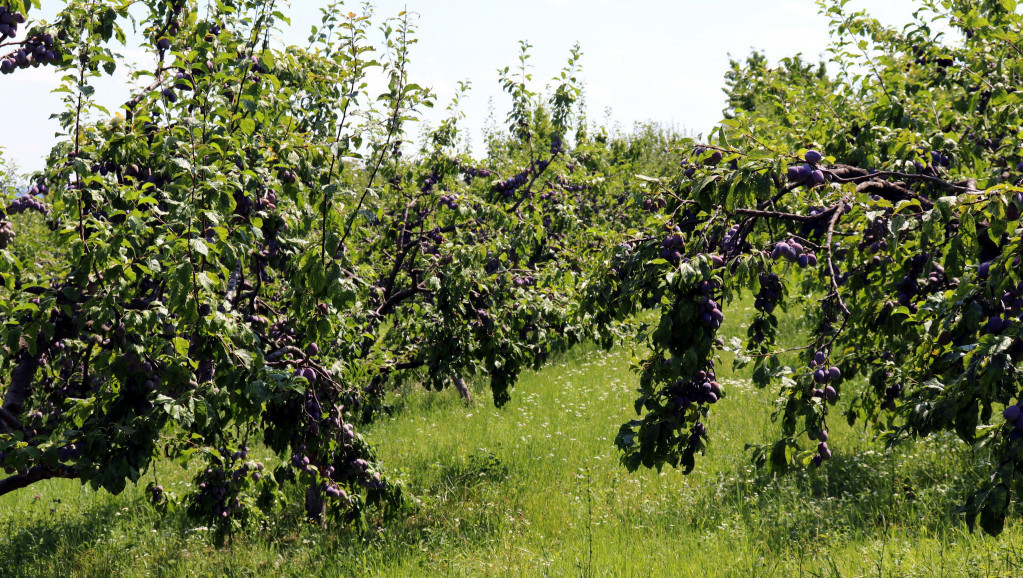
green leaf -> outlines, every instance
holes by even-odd
[[[197,238],[189,239],[189,243],[193,250],[203,256],[208,256],[209,251],[206,243],[202,240]]]
[[[1005,517],[1009,502],[1009,488],[1003,484],[999,483],[991,489],[983,503],[980,513],[980,524],[982,529],[989,535],[996,536],[1000,534],[1004,528]]]

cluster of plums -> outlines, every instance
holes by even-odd
[[[291,171],[286,169],[280,173],[280,180],[285,184],[294,184],[298,181],[298,177]]]
[[[17,34],[18,26],[26,21],[25,15],[11,10],[9,7],[0,5],[0,41],[10,37],[14,37]]]
[[[665,237],[662,241],[662,249],[660,255],[663,258],[673,264],[678,264],[682,258],[682,253],[685,249],[685,241],[680,229],[678,229]]]
[[[273,190],[267,190],[263,196],[256,202],[257,207],[262,210],[272,210],[276,209],[277,197]]]
[[[73,461],[80,455],[80,450],[76,444],[72,443],[67,445],[63,446],[58,449],[58,460],[65,463]]]
[[[472,179],[477,177],[484,178],[492,176],[494,174],[490,170],[478,168],[462,164],[461,160],[456,158],[453,162],[463,174],[464,179],[467,184],[471,184]]]
[[[1023,300],[1020,296],[1023,292],[1023,282],[1005,291],[1000,298],[990,301],[984,300],[983,305],[988,318],[981,330],[985,334],[998,334],[1011,328],[1016,322],[1012,315],[1018,315],[1023,307]],[[990,274],[990,262],[985,262],[978,267],[978,276],[985,280]]]
[[[740,234],[741,228],[741,224],[734,224],[729,230],[725,232],[723,240],[723,248],[726,254],[734,254],[744,249],[744,239]]]
[[[59,52],[54,48],[52,35],[47,33],[30,36],[21,48],[10,53],[0,61],[0,73],[11,74],[15,69],[41,65],[55,62],[59,57]]]
[[[287,321],[282,320],[274,323],[268,330],[268,337],[283,345],[293,345],[297,340],[298,336],[295,328],[289,325]],[[265,320],[267,318],[261,318]]]
[[[839,381],[842,376],[841,370],[836,366],[827,367],[827,354],[823,351],[817,351],[809,364],[810,367],[813,371],[813,379],[815,383],[826,386],[824,388],[814,390],[813,397],[822,397],[830,402],[834,402],[837,398],[837,392],[833,386],[825,384]]]
[[[689,379],[679,378],[673,385],[666,388],[666,393],[678,409],[685,410],[691,404],[714,404],[723,396],[723,392],[712,371],[700,370]]]
[[[858,248],[867,250],[872,254],[876,254],[888,248],[888,244],[886,238],[888,231],[887,219],[882,218],[877,218],[871,222],[864,232],[863,236],[859,243]]]
[[[38,179],[35,185],[34,185],[29,189],[28,194],[33,196],[38,195],[44,195],[48,194],[49,190],[43,179]]]
[[[457,209],[458,206],[457,201],[457,196],[453,194],[448,195],[442,195],[439,200],[440,204],[445,206],[450,209],[453,210]]]
[[[498,181],[494,184],[495,189],[506,197],[510,197],[522,186],[527,183],[529,176],[533,171],[533,167],[527,167],[526,169],[506,179]]]
[[[787,241],[781,241],[776,244],[771,252],[772,259],[777,260],[784,258],[792,262],[796,262],[801,268],[805,268],[809,266],[815,266],[819,263],[816,255],[812,251],[808,251],[796,240],[790,239]]]
[[[697,299],[698,307],[698,313],[701,323],[714,329],[719,329],[724,320],[724,315],[716,301],[708,297],[701,297]]]
[[[11,214],[17,214],[29,210],[35,211],[45,215],[49,214],[49,208],[39,201],[30,195],[23,195],[13,200],[7,208],[7,212]]]
[[[556,180],[559,186],[563,191],[570,192],[579,192],[584,191],[590,188],[590,186],[585,184],[572,184],[566,175],[557,175]],[[570,163],[567,167],[569,172],[573,172],[575,166]]]
[[[946,167],[950,166],[950,158],[946,155],[937,151],[931,151],[930,153],[932,164],[937,166]]]
[[[442,232],[439,227],[436,227],[430,231],[426,233],[427,238],[431,241],[437,245],[443,244],[446,240]]]
[[[311,368],[296,368],[294,371],[294,375],[305,379],[310,382],[314,382],[316,378],[315,371]]]
[[[759,279],[760,289],[755,296],[754,307],[758,310],[768,313],[772,313],[782,296],[783,288],[779,276],[775,273],[759,273]]]
[[[717,165],[723,158],[721,151],[713,150],[710,155],[705,156],[708,149],[703,146],[698,146],[694,149],[693,156],[701,161],[704,165]]]
[[[549,148],[549,152],[553,155],[560,153],[563,149],[562,141],[559,136],[552,136],[551,144]]]
[[[161,94],[169,103],[173,103],[177,101],[177,96],[173,89],[169,87],[162,88]]]
[[[192,496],[192,504],[194,509],[206,509],[218,518],[226,519],[241,511],[241,501],[238,497],[231,498],[231,494],[237,491],[233,486],[242,478],[248,476],[258,481],[262,476],[263,464],[257,461],[253,466],[246,462],[229,472],[221,465],[206,469],[204,473],[200,475],[201,482],[197,486],[198,492]],[[246,452],[242,451],[234,454],[241,457],[231,459],[235,461],[245,459]]]
[[[886,387],[883,401],[880,406],[884,409],[891,410],[895,410],[895,400],[901,395],[902,389],[902,385],[897,383]]]
[[[16,236],[16,234],[12,227],[10,222],[6,220],[0,220],[0,249],[5,249]]]
[[[513,278],[513,284],[517,287],[524,287],[531,286],[535,285],[535,278],[530,275],[525,276],[517,276]]]
[[[205,36],[205,40],[209,42],[213,41],[221,32],[222,30],[221,26],[217,23],[213,23],[213,24],[209,26],[207,35]]]
[[[440,180],[440,176],[434,172],[424,178],[423,183],[419,190],[424,194],[429,193],[433,188]]]
[[[1021,216],[1021,207],[1023,207],[1023,193],[1017,191],[1006,205],[1006,218],[1010,221],[1017,221]]]
[[[787,177],[790,183],[806,183],[810,188],[822,185],[826,182],[826,177],[822,170],[814,167],[823,160],[823,155],[819,152],[815,150],[809,150],[804,155],[804,159],[807,163],[789,166],[787,170]]]
[[[644,198],[642,205],[643,209],[648,212],[654,212],[665,207],[666,207],[666,200],[662,197],[658,196],[653,198]]]
[[[897,303],[915,310],[914,302],[919,295],[938,291],[945,283],[944,268],[932,262],[929,269],[925,267],[930,261],[930,254],[926,252],[915,255],[910,260],[910,271],[899,280],[895,286],[897,293]],[[927,276],[923,284],[917,279],[917,275],[923,273],[927,269]]]
[[[819,441],[817,448],[817,454],[813,456],[812,461],[814,465],[819,466],[826,460],[830,460],[832,456],[832,452],[828,446],[827,442],[829,438],[828,431],[822,429],[817,437]]]

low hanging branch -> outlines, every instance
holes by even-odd
[[[72,467],[64,466],[59,465],[53,468],[40,465],[31,467],[24,473],[13,475],[0,480],[0,496],[29,486],[40,481],[57,478],[70,479],[76,479],[80,477],[78,470]]]

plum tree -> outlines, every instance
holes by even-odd
[[[60,117],[68,137],[55,145],[33,194],[11,202],[20,211],[42,201],[68,259],[42,281],[29,276],[32,256],[9,248],[0,266],[4,285],[0,459],[9,476],[0,481],[0,494],[52,477],[72,478],[115,493],[137,480],[159,454],[203,463],[185,496],[151,490],[157,508],[184,504],[188,513],[215,528],[218,538],[287,504],[287,483],[305,486],[304,512],[313,519],[356,523],[369,506],[396,513],[402,505],[402,485],[387,477],[356,428],[385,407],[388,388],[407,381],[468,392],[465,378],[488,380],[497,405],[505,403],[519,374],[587,337],[613,340],[615,320],[601,326],[577,303],[590,275],[602,274],[603,254],[616,246],[616,227],[647,218],[638,205],[623,201],[637,171],[662,176],[679,163],[678,155],[648,152],[675,148],[666,136],[588,138],[577,116],[579,49],[575,47],[549,95],[532,91],[527,74],[506,74],[502,82],[515,99],[507,134],[489,136],[490,156],[480,162],[457,150],[457,105],[412,158],[403,155],[404,128],[434,96],[408,76],[415,27],[409,13],[380,23],[381,49],[372,46],[373,17],[329,8],[313,36],[314,50],[276,47],[267,40],[280,17],[272,3],[253,0],[206,7],[191,2],[145,2],[142,49],[154,53],[154,68],[133,74],[138,89],[112,120],[96,120],[91,83],[121,63],[109,44],[124,40],[120,27],[130,16],[119,2],[96,11],[68,2],[54,22],[34,24],[62,39],[65,109]],[[364,95],[371,71],[387,79],[385,93],[371,105]],[[257,440],[281,459],[278,465],[257,463],[248,453]],[[719,308],[705,304],[712,325],[721,323]]]
[[[636,408],[643,418],[623,425],[617,440],[626,466],[693,465],[692,446],[681,441],[690,422],[707,423],[708,406],[677,403],[676,383],[706,368],[724,346],[698,324],[687,321],[701,302],[693,287],[709,282],[722,309],[745,291],[755,293],[757,310],[745,348],[733,349],[739,365],[752,364],[755,384],[779,386],[781,439],[753,452],[756,462],[782,469],[798,462],[820,464],[832,457],[826,434],[836,400],[847,400],[845,418],[868,420],[892,444],[941,430],[954,430],[964,443],[986,442],[996,454],[992,483],[976,492],[965,508],[968,521],[995,535],[1000,532],[1023,467],[1015,409],[1021,395],[1020,289],[1021,231],[1018,221],[1018,98],[1013,87],[1021,67],[1020,52],[1003,35],[1022,24],[1014,3],[924,2],[925,8],[962,36],[953,39],[936,35],[928,22],[919,21],[901,31],[885,27],[863,13],[850,13],[838,2],[822,2],[822,12],[831,18],[837,76],[829,78],[825,68],[793,57],[770,69],[760,53],[733,65],[726,78],[729,103],[724,120],[706,143],[692,143],[693,158],[703,159],[711,149],[721,153],[722,164],[692,163],[661,184],[670,190],[665,207],[653,207],[648,230],[627,241],[633,250],[612,260],[612,267],[631,271],[626,279],[611,275],[605,280],[635,304],[660,302],[660,322],[649,338],[650,355],[643,364]],[[814,324],[804,368],[784,367],[775,344],[776,310],[794,285],[818,300],[809,313]],[[668,259],[657,236],[661,227],[678,231]],[[818,266],[802,268],[801,250],[820,256]],[[994,409],[1004,406],[1005,428],[991,422]],[[723,257],[724,267],[711,267],[710,254]],[[844,49],[852,44],[863,48],[860,57]],[[851,379],[866,376],[866,387]]]
[[[842,451],[827,427],[841,406],[847,420],[868,420],[890,444],[949,429],[969,444],[984,440],[998,457],[994,478],[967,505],[968,519],[992,534],[1000,531],[1023,468],[1019,323],[1023,305],[1019,216],[1023,201],[1017,146],[1019,53],[1005,36],[1023,23],[1007,3],[924,3],[963,38],[943,41],[923,22],[898,32],[829,1],[837,74],[794,57],[771,69],[759,53],[730,66],[725,119],[703,143],[646,127],[629,136],[590,127],[579,111],[578,46],[545,94],[532,88],[527,44],[499,80],[512,99],[506,132],[487,133],[485,159],[473,159],[459,147],[459,93],[416,152],[405,143],[408,126],[435,95],[410,79],[415,23],[407,12],[380,22],[377,48],[372,15],[328,6],[307,50],[272,44],[272,31],[283,16],[270,1],[244,0],[205,6],[193,2],[146,0],[130,15],[124,3],[99,1],[91,10],[67,1],[54,23],[28,22],[25,2],[9,3],[0,23],[26,25],[31,40],[0,61],[4,72],[45,60],[62,79],[64,133],[27,195],[5,202],[0,227],[0,335],[3,402],[0,406],[0,495],[52,477],[72,478],[115,493],[137,480],[159,454],[202,462],[186,495],[149,488],[156,508],[178,505],[216,529],[218,538],[290,504],[286,484],[305,487],[303,509],[311,519],[357,524],[369,507],[400,511],[403,486],[387,475],[356,428],[386,409],[388,388],[409,382],[468,393],[467,377],[488,382],[495,404],[506,404],[519,373],[588,338],[607,348],[643,334],[649,354],[639,364],[638,418],[620,426],[615,442],[628,469],[671,465],[690,472],[712,437],[712,407],[728,400],[716,374],[718,351],[730,350],[759,387],[777,386],[781,439],[754,450],[754,461],[779,469],[826,462]],[[92,85],[123,62],[111,46],[126,41],[121,24],[137,18],[154,66],[132,73],[136,91],[113,118],[98,115]],[[68,258],[43,280],[16,246],[8,214],[42,211]],[[796,367],[783,366],[775,340],[794,291],[817,300],[805,314],[814,326]],[[756,309],[743,347],[725,344],[718,335],[731,304],[748,291]],[[380,74],[387,88],[376,100],[368,100],[369,74]],[[250,455],[258,441],[280,460],[267,466]],[[861,58],[842,49],[851,42],[865,47]]]

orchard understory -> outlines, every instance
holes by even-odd
[[[0,8],[0,72],[16,78],[24,67],[48,67],[62,82],[61,136],[22,192],[7,186],[0,221],[0,393],[0,495],[49,478],[70,478],[118,494],[163,456],[196,470],[192,491],[177,496],[152,483],[150,497],[164,512],[180,507],[223,539],[287,506],[289,485],[303,488],[305,514],[321,524],[361,524],[370,510],[400,516],[409,506],[401,483],[386,476],[358,428],[388,410],[388,391],[411,382],[436,391],[453,385],[468,399],[466,380],[489,384],[498,407],[510,400],[518,375],[585,341],[640,350],[635,419],[622,425],[615,439],[624,467],[692,469],[715,434],[706,419],[729,396],[715,377],[721,351],[752,368],[754,385],[777,391],[777,442],[752,449],[752,460],[766,469],[828,468],[830,422],[864,422],[889,446],[947,430],[995,455],[991,477],[962,508],[968,522],[998,535],[1023,485],[1021,365],[1023,161],[1019,86],[1023,76],[1023,19],[1011,2],[924,1],[915,23],[897,30],[831,0],[820,3],[831,24],[830,68],[792,56],[771,67],[761,53],[730,64],[724,120],[703,140],[647,125],[625,134],[591,124],[582,112],[579,47],[544,89],[535,89],[525,41],[517,64],[499,72],[512,104],[503,129],[487,132],[484,158],[469,155],[459,125],[464,84],[448,105],[448,117],[412,147],[407,136],[436,95],[413,81],[414,15],[378,19],[370,7],[327,4],[306,48],[279,46],[270,38],[288,20],[273,1],[145,0],[128,9],[119,2],[65,3],[52,23],[34,20],[38,2],[13,1]],[[98,106],[93,82],[127,64],[118,53],[133,18],[153,65],[132,71],[133,96],[116,112]],[[40,276],[18,230],[27,213],[41,213],[61,254],[58,264]],[[756,309],[744,344],[717,337],[732,304],[750,295]],[[807,316],[814,328],[801,348],[783,352],[776,342],[780,317]],[[251,459],[256,443],[274,452],[275,464]],[[781,353],[795,353],[801,362],[785,365]],[[939,35],[934,20],[954,32]]]

